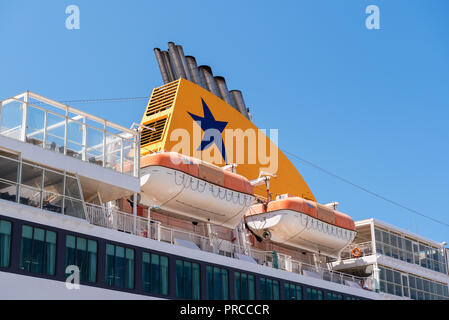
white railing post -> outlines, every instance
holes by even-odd
[[[103,167],[106,167],[106,151],[107,147],[106,142],[107,137],[106,130],[106,121],[104,122],[103,133],[103,153],[102,157],[103,163]]]
[[[134,193],[133,196],[133,234],[136,234],[137,230],[136,228],[137,214],[137,193]]]
[[[83,119],[83,123],[82,125],[83,127],[82,132],[83,130],[82,148],[82,159],[83,161],[87,161],[87,131],[86,118],[84,115]]]
[[[68,106],[65,106],[65,125],[64,142],[64,155],[67,155],[67,151],[68,137],[68,119],[69,115]]]
[[[374,219],[371,219],[370,223],[371,239],[372,254],[376,254],[377,252],[376,244],[375,233]]]
[[[21,141],[26,142],[26,134],[27,124],[28,106],[29,96],[29,92],[27,91],[24,96],[24,102],[22,105],[22,118],[21,137]]]
[[[119,142],[120,141],[121,141],[120,146],[120,154],[121,152],[120,159],[120,172],[123,173],[124,171],[124,139],[120,138]]]
[[[48,112],[49,111],[45,110],[44,119],[44,124],[43,141],[43,146],[41,146],[45,149],[46,149],[47,133],[47,126]]]
[[[134,144],[134,167],[134,175],[135,177],[139,177],[140,167],[140,133],[139,131],[135,137]],[[136,140],[137,138],[137,142]]]

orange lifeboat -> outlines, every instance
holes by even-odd
[[[247,178],[222,168],[188,156],[173,152],[161,152],[146,155],[141,158],[141,201],[145,206],[157,205],[163,210],[187,217],[200,221],[209,222],[231,228],[235,228],[255,199],[253,187]]]
[[[279,244],[283,244],[319,253],[333,257],[338,257],[339,251],[352,242],[356,235],[356,231],[354,221],[349,216],[324,205],[298,197],[289,197],[270,202],[267,204],[259,204],[251,206],[245,217],[246,222],[249,228],[255,233],[265,239],[269,239],[274,242]]]

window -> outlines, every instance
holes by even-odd
[[[97,278],[97,242],[92,240],[85,239],[85,238],[68,235],[66,238],[66,250],[65,255],[66,267],[70,265],[74,265],[78,266],[80,273],[80,281],[92,282],[96,282]]]
[[[212,300],[227,300],[229,295],[228,293],[229,289],[228,271],[222,268],[207,266],[206,269],[206,295],[207,299]]]
[[[240,300],[254,300],[255,298],[255,288],[254,277],[255,276],[244,273],[238,272],[234,272],[234,291],[235,299]]]
[[[4,220],[0,220],[0,267],[5,268],[9,267],[10,263],[11,243],[11,232],[12,226],[11,222],[6,221]]]
[[[17,156],[0,150],[0,168],[2,169],[0,172],[0,199],[15,202],[17,202],[17,183],[18,178],[19,162],[16,160]]]
[[[446,262],[444,258],[444,253],[441,249],[419,242],[414,242],[402,235],[393,233],[388,231],[384,231],[377,228],[375,230],[376,246],[377,252],[398,259],[405,261],[409,263],[414,263],[423,267],[442,273],[446,273]]]
[[[134,255],[134,250],[120,246],[106,244],[106,267],[105,278],[107,286],[114,286],[119,288],[134,289],[134,266],[135,262]]]
[[[49,275],[55,275],[56,259],[56,233],[54,232],[39,228],[35,228],[30,226],[24,225],[22,228],[21,254],[20,267],[24,271]]]
[[[332,293],[328,292],[327,295],[327,300],[343,300],[343,296],[340,294],[336,293]],[[351,300],[351,298],[350,297],[346,297],[346,300]]]
[[[273,280],[266,278],[260,278],[260,286],[261,300],[279,300],[279,282],[275,280]]]
[[[315,289],[307,288],[306,292],[306,296],[307,300],[323,300],[323,292],[320,290]]]
[[[447,285],[442,285],[436,282],[406,273],[401,273],[384,267],[380,267],[380,291],[399,296],[404,296],[409,297],[412,299],[449,299],[449,295],[444,293],[442,287],[447,289]]]
[[[200,269],[199,264],[181,260],[176,260],[176,295],[178,298],[200,300]]]
[[[84,209],[81,200],[80,192],[77,178],[67,173],[44,167],[26,160],[22,161],[18,161],[16,156],[0,152],[0,166],[3,170],[0,173],[0,199],[8,200],[54,212],[70,215],[84,219]],[[20,180],[18,173],[20,171]]]
[[[301,286],[287,283],[284,283],[284,295],[286,300],[302,300],[302,288]]]
[[[149,292],[155,294],[168,295],[168,257],[146,252],[143,252],[142,257],[142,287],[145,292]]]

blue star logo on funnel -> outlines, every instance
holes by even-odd
[[[221,134],[229,122],[217,121],[212,114],[209,108],[203,99],[201,99],[203,108],[203,117],[198,116],[188,112],[195,122],[199,124],[204,133],[201,143],[197,150],[200,151],[206,150],[214,144],[215,144],[220,151],[225,162],[227,164],[226,152],[223,139]],[[209,130],[215,130],[219,132],[219,135],[215,135],[213,134],[208,136],[206,133]]]

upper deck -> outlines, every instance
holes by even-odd
[[[28,91],[13,97],[0,101],[0,146],[5,150],[19,155],[18,158],[33,162],[38,165],[47,167],[78,176],[86,199],[96,195],[100,197],[103,203],[108,201],[139,192],[140,186],[139,180],[140,138],[139,132],[121,126],[61,103],[49,99]]]

